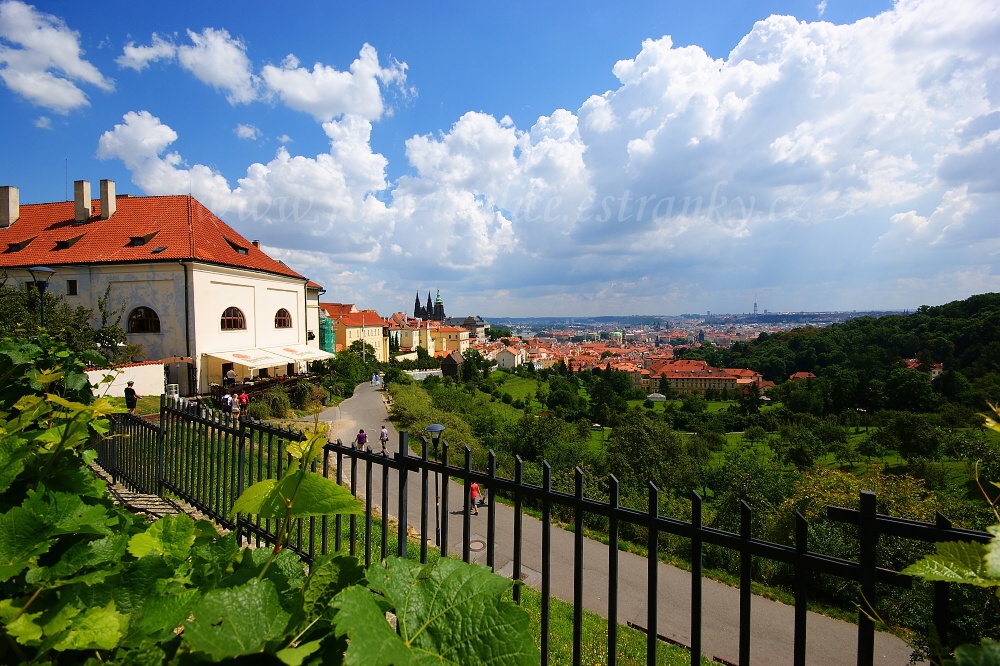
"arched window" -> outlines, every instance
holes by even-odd
[[[160,333],[160,321],[157,314],[152,308],[146,307],[139,307],[132,310],[128,317],[127,327],[129,333]]]
[[[224,312],[221,318],[221,330],[246,330],[246,320],[243,312],[238,307],[229,307]]]
[[[292,328],[292,319],[288,309],[280,308],[275,315],[275,328]]]

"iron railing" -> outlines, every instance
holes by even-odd
[[[513,511],[512,579],[522,580],[524,514],[527,503],[541,511],[541,649],[543,664],[548,662],[552,572],[552,507],[563,507],[574,519],[573,627],[574,663],[580,663],[582,638],[584,522],[587,515],[606,518],[609,544],[617,544],[623,524],[647,530],[646,624],[648,664],[656,664],[657,629],[658,567],[662,535],[675,535],[691,541],[690,646],[693,665],[702,653],[703,558],[709,545],[733,550],[739,554],[739,664],[750,664],[752,557],[788,564],[794,572],[793,663],[806,664],[808,581],[813,573],[827,574],[858,584],[866,606],[876,608],[878,583],[908,588],[912,579],[877,565],[876,545],[880,536],[893,536],[925,542],[965,540],[986,543],[991,537],[987,533],[956,529],[942,515],[932,524],[876,514],[875,493],[862,491],[859,511],[829,506],[828,518],[857,525],[860,543],[857,562],[808,550],[806,520],[797,513],[794,546],[773,543],[751,536],[752,508],[743,502],[739,534],[703,525],[701,496],[693,492],[691,522],[660,515],[659,489],[649,483],[648,511],[620,506],[618,480],[610,476],[607,502],[584,496],[584,473],[577,467],[573,494],[553,489],[550,465],[544,462],[541,486],[523,482],[524,462],[516,457],[513,480],[498,476],[494,452],[490,451],[487,471],[473,470],[471,450],[466,446],[461,466],[451,464],[448,445],[444,441],[439,461],[431,458],[426,438],[418,454],[411,454],[407,432],[401,432],[398,452],[391,457],[333,442],[326,445],[324,458],[312,468],[357,492],[360,487],[371,493],[376,473],[381,477],[380,498],[368,497],[361,527],[356,515],[334,517],[332,550],[329,518],[298,520],[288,546],[308,562],[320,554],[342,550],[345,530],[350,554],[361,557],[356,544],[363,543],[365,567],[373,563],[373,502],[380,501],[381,539],[378,550],[380,560],[388,555],[390,480],[395,483],[396,555],[406,557],[411,482],[419,483],[419,559],[427,562],[429,544],[448,544],[449,480],[464,484],[463,498],[455,503],[463,509],[461,558],[471,560],[470,486],[474,481],[489,489],[491,498],[501,495],[510,498]],[[173,495],[197,508],[208,517],[258,543],[276,543],[278,524],[230,514],[233,503],[241,492],[258,480],[281,477],[289,462],[285,446],[304,437],[302,433],[246,419],[242,420],[163,396],[159,425],[127,414],[113,418],[113,437],[98,445],[98,462],[114,479],[139,492]],[[616,664],[619,548],[608,547],[608,664]],[[865,609],[858,613],[856,664],[873,664],[875,624]],[[945,640],[948,624],[949,584],[934,583],[932,618],[940,640]],[[496,570],[497,516],[491,509],[486,520],[486,565]],[[441,486],[431,503],[431,480],[434,476]],[[514,600],[520,603],[520,587],[513,587]]]

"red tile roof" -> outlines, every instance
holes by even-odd
[[[117,196],[115,214],[108,220],[100,219],[100,199],[92,200],[92,215],[86,222],[74,223],[74,201],[20,205],[20,217],[8,228],[0,229],[0,268],[15,268],[43,265],[54,267],[68,265],[193,260],[260,271],[297,278],[306,279],[284,264],[271,258],[225,223],[190,195],[142,197]]]

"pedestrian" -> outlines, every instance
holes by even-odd
[[[249,401],[249,397],[244,388],[240,393],[238,397],[238,401],[241,408],[241,410],[245,410]]]
[[[357,450],[364,450],[367,443],[367,435],[364,430],[365,429],[360,429],[354,441],[354,448]]]
[[[473,481],[470,487],[471,499],[471,507],[473,515],[478,515],[478,510],[477,501],[479,494],[479,486],[477,482]]]
[[[487,489],[485,485],[480,489],[479,502],[479,506],[487,506]]]
[[[134,388],[134,381],[127,381],[127,386],[124,392],[127,407],[130,414],[134,415],[137,407],[137,401],[139,397]]]
[[[388,430],[384,424],[381,429],[379,437],[382,449],[381,454],[384,456],[388,456],[387,445],[389,438]]]
[[[226,413],[231,412],[233,402],[232,397],[228,389],[224,393],[221,399],[222,412]]]
[[[232,399],[230,411],[232,417],[234,417],[238,421],[241,415],[241,407],[238,398]]]
[[[230,386],[234,385],[235,383],[236,374],[234,369],[230,368],[226,374],[227,385]]]
[[[371,380],[371,385],[374,386],[376,385],[377,374],[373,374]]]

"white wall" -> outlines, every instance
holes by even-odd
[[[110,369],[91,370],[87,371],[95,396],[124,397],[124,391],[129,380],[135,381],[134,389],[139,396],[160,396],[164,391],[164,370],[162,364],[148,364],[124,366]],[[114,380],[109,384],[104,381],[109,375]]]

